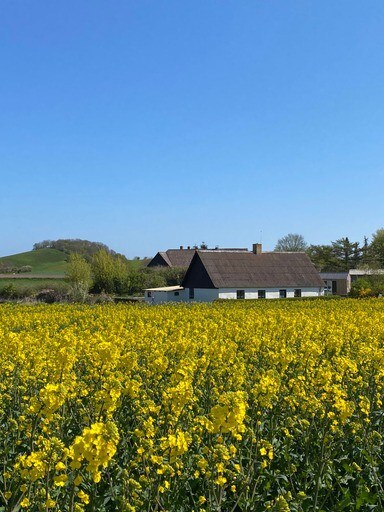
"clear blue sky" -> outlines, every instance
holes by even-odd
[[[360,241],[384,225],[384,0],[163,0],[113,0],[2,0],[0,4],[0,256],[31,250],[33,243],[46,239],[81,238],[102,242],[129,257],[153,255],[159,250],[204,242],[210,245],[249,247],[262,238],[265,249],[273,249],[277,239],[291,232],[303,234],[308,243],[327,243],[344,236]]]

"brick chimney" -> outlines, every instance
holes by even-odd
[[[253,249],[252,249],[254,254],[261,254],[262,252],[262,244],[260,243],[254,243],[253,245]]]

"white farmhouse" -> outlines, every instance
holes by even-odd
[[[218,299],[261,299],[307,297],[316,297],[324,295],[324,282],[309,258],[305,253],[263,252],[261,244],[253,244],[253,251],[244,251],[196,250],[181,286],[177,290],[173,287],[167,291],[163,288],[145,290],[145,301],[155,303],[171,301],[195,301],[208,302]]]

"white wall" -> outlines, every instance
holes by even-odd
[[[309,297],[320,296],[324,296],[324,288],[321,288],[316,287],[312,288],[302,288],[302,297]]]
[[[179,302],[183,301],[198,302],[211,302],[217,299],[237,299],[237,288],[206,289],[194,288],[194,299],[189,299],[189,290],[187,287],[186,289],[178,291],[179,295],[175,295],[175,291],[151,291],[151,297],[146,296],[148,292],[145,293],[145,301],[150,304],[158,304],[168,302]],[[324,295],[324,289],[319,290],[319,288],[314,287],[312,288],[301,288],[302,292],[302,297],[314,297]],[[264,288],[266,291],[266,299],[279,299],[279,288]],[[245,299],[258,299],[258,292],[259,288],[245,288]],[[287,298],[294,298],[294,288],[285,288],[287,291]]]
[[[198,302],[210,302],[214,300],[219,298],[219,290],[217,289],[205,289],[195,288],[194,291],[194,299],[189,299],[189,290],[190,289],[186,288],[185,300],[188,301],[188,300]]]
[[[258,299],[258,289],[265,289],[267,299],[279,299],[279,292],[280,288],[248,288],[244,288],[245,294],[245,299]],[[237,299],[237,290],[242,288],[221,288],[218,295],[220,299]],[[318,287],[313,287],[311,288],[301,288],[301,297],[313,297],[325,295],[323,289],[321,289],[320,292]],[[286,289],[287,293],[287,298],[294,298],[294,288],[281,288],[282,289]]]
[[[163,291],[151,291],[151,297],[148,297],[148,292],[145,292],[145,302],[151,304],[158,304],[163,302],[167,302],[167,292]]]
[[[188,300],[188,288],[187,290],[165,291],[153,290],[150,292],[152,297],[148,297],[148,291],[145,292],[145,302],[149,304],[159,304],[167,302],[178,302]],[[175,296],[175,292],[179,294]]]

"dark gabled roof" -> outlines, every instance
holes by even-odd
[[[193,248],[194,249],[169,249],[164,252],[158,252],[152,260],[148,263],[148,267],[164,266],[175,267],[181,267],[188,268],[197,249]],[[217,252],[248,252],[248,248],[223,248],[221,249],[211,249]]]
[[[197,251],[181,286],[193,287],[193,281],[199,277],[192,267],[201,268],[201,263],[215,288],[252,288],[295,287],[323,287],[324,283],[315,267],[305,253],[293,253],[269,252],[258,254],[251,252],[220,252],[205,250]]]
[[[166,251],[166,255],[167,255],[172,267],[188,267],[192,259],[196,249],[170,249]]]
[[[159,266],[166,267],[183,267],[188,268],[191,261],[195,252],[195,249],[170,249],[165,252],[158,252],[152,260],[148,263],[147,267],[155,267]]]
[[[172,264],[166,252],[160,252],[158,253],[164,261],[166,265],[172,266]]]

